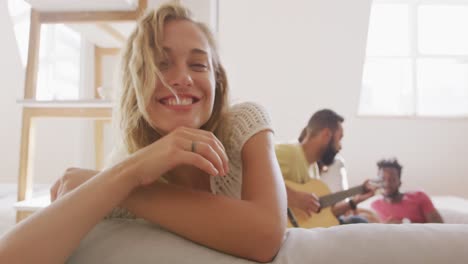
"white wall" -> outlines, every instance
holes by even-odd
[[[20,125],[21,109],[16,103],[16,99],[22,96],[22,87],[24,79],[20,56],[17,47],[11,20],[7,8],[7,1],[0,1],[0,31],[2,35],[2,41],[0,45],[0,85],[1,83],[0,93],[0,182],[9,181],[16,178],[18,173],[19,144],[20,136],[19,132]]]
[[[468,120],[385,118],[364,118],[356,116],[358,105],[371,0],[291,0],[287,1],[273,0],[219,0],[219,37],[222,59],[229,75],[232,94],[235,100],[252,100],[260,102],[269,109],[273,119],[277,141],[295,139],[311,115],[320,108],[332,108],[345,117],[345,137],[343,141],[343,154],[345,158],[351,185],[360,183],[365,179],[376,175],[376,161],[382,157],[397,156],[404,165],[403,178],[403,189],[421,188],[433,195],[443,195],[450,194],[468,197],[466,187],[468,183],[468,141],[465,137],[468,133]]]

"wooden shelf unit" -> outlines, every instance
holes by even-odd
[[[37,76],[38,70],[41,24],[93,22],[117,39],[123,41],[122,36],[105,23],[111,21],[135,21],[147,7],[147,0],[138,0],[138,7],[134,10],[124,11],[120,10],[112,11],[76,11],[61,11],[38,10],[32,7],[31,14],[28,53],[24,91],[24,99],[17,102],[23,107],[22,121],[17,202],[15,206],[16,212],[16,221],[18,222],[33,212],[48,205],[47,198],[41,197],[32,200],[33,173],[34,169],[32,165],[34,150],[34,127],[36,118],[85,118],[95,120],[95,135],[96,167],[101,168],[103,163],[102,159],[103,153],[103,128],[105,123],[110,121],[112,114],[112,102],[98,99],[93,100],[61,101],[42,101],[36,100]],[[96,89],[102,85],[101,68],[102,55],[117,54],[119,50],[114,48],[105,48],[95,47],[95,96],[98,98]]]

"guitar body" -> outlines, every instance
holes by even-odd
[[[331,226],[339,225],[339,222],[332,212],[330,207],[322,208],[318,214],[313,214],[309,217],[306,213],[301,210],[297,208],[290,208],[294,215],[298,223],[300,228],[330,227]],[[294,190],[299,191],[313,193],[318,197],[320,197],[331,193],[331,192],[327,185],[323,181],[316,179],[312,179],[304,184],[300,184],[285,180],[286,185]],[[288,219],[288,227],[294,227],[289,220]]]

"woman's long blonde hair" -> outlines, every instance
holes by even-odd
[[[219,60],[219,56],[213,35],[209,29],[203,23],[197,22],[193,19],[189,10],[176,2],[171,2],[147,13],[140,18],[135,29],[130,36],[124,48],[121,60],[120,76],[121,80],[120,103],[114,114],[120,125],[121,137],[128,153],[132,153],[158,140],[162,135],[153,126],[146,107],[150,102],[158,78],[167,86],[156,63],[164,55],[162,47],[163,29],[166,23],[173,20],[189,20],[199,27],[207,39],[212,52],[212,62],[216,81],[213,111],[209,119],[201,128],[215,133],[222,115],[226,112],[228,105],[228,86],[226,73]]]

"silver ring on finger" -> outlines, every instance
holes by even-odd
[[[197,142],[196,141],[192,141],[191,148],[191,152],[197,153],[196,152],[196,146]]]

